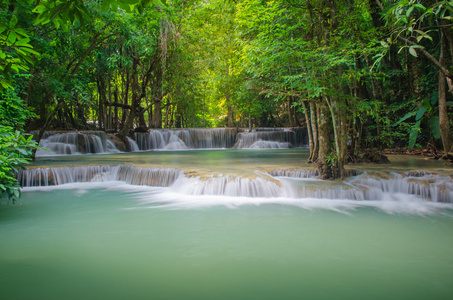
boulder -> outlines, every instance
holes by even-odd
[[[123,141],[116,136],[112,134],[107,134],[106,137],[113,142],[118,150],[122,152],[126,152],[126,146]]]
[[[364,153],[359,156],[359,162],[373,163],[380,164],[390,163],[390,162],[387,156],[376,150],[370,150]]]

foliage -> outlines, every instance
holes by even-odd
[[[7,124],[14,129],[20,129],[25,127],[25,125],[29,118],[35,117],[36,115],[26,108],[23,99],[20,98],[15,91],[16,90],[9,89],[0,91],[0,124]]]
[[[26,125],[32,128],[84,129],[95,123],[99,128],[129,134],[134,127],[217,127],[221,126],[260,127],[299,126],[311,122],[320,124],[320,108],[326,107],[330,121],[329,137],[334,137],[332,153],[329,143],[325,159],[336,166],[344,157],[345,150],[357,152],[360,147],[393,147],[435,144],[440,146],[441,122],[452,115],[451,106],[441,110],[438,89],[439,68],[451,80],[451,46],[441,36],[451,33],[453,1],[438,1],[404,0],[400,1],[252,0],[224,1],[179,0],[171,1],[147,0],[7,0],[0,3],[0,118],[16,130],[22,130]],[[444,102],[451,103],[453,95],[448,95]],[[349,141],[356,149],[346,149]]]
[[[20,187],[14,176],[14,172],[18,171],[19,168],[23,168],[23,164],[28,164],[31,159],[33,149],[38,149],[37,143],[32,140],[33,136],[32,135],[26,136],[21,134],[20,131],[15,130],[11,127],[0,125],[0,197],[9,199],[14,201],[16,199],[20,197]]]

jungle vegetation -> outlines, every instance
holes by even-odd
[[[226,127],[283,127],[306,126],[310,137],[310,161],[315,163],[324,178],[344,176],[344,164],[365,148],[429,147],[446,155],[452,152],[453,34],[453,1],[417,0],[225,0],[2,0],[0,7],[0,190],[12,196],[18,189],[13,180],[14,169],[25,162],[36,145],[25,133],[39,129],[36,139],[38,143],[44,131],[54,129],[74,130],[95,129],[113,132],[128,145],[126,137],[133,130],[145,131],[149,128]]]

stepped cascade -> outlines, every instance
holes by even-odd
[[[238,134],[237,141],[234,147],[237,149],[283,149],[293,147],[298,147],[305,146],[307,142],[306,130],[302,130],[299,128],[257,128],[250,132],[242,132]]]
[[[51,168],[36,168],[21,170],[17,173],[17,178],[20,184],[25,187],[48,186],[79,182],[94,182],[119,181],[134,185],[160,186],[171,187],[172,192],[188,195],[206,195],[240,197],[279,198],[286,198],[301,199],[308,198],[331,199],[342,199],[368,201],[390,200],[397,195],[410,195],[425,201],[453,203],[453,179],[449,176],[408,172],[402,174],[393,172],[389,173],[386,179],[378,178],[365,173],[352,177],[346,182],[334,184],[330,182],[317,179],[317,171],[295,170],[274,170],[267,173],[256,172],[255,178],[247,178],[228,176],[211,176],[204,177],[187,175],[183,170],[172,168],[138,167],[123,165],[113,166],[106,165],[102,166],[86,166]]]
[[[107,139],[104,131],[80,131],[78,132],[45,132],[40,142],[40,146],[45,149],[50,150],[48,151],[38,149],[36,156],[62,155],[91,154],[108,153],[118,153],[119,151],[111,140]]]
[[[226,149],[230,148],[239,149],[276,149],[296,147],[305,147],[307,144],[307,134],[305,128],[257,128],[250,132],[246,130],[234,128],[222,128],[202,129],[191,128],[187,129],[151,129],[144,133],[135,133],[133,138],[127,137],[130,144],[132,152],[154,150],[177,150],[200,149]],[[92,154],[116,153],[120,152],[113,141],[108,138],[104,132],[100,131],[81,131],[77,132],[46,132],[40,142],[40,146],[51,151],[37,150],[37,156]]]
[[[94,182],[121,181],[133,185],[164,186],[170,186],[176,179],[184,174],[182,170],[171,168],[149,168],[135,167],[127,165],[118,165],[116,166],[105,165],[101,166],[81,166],[71,167],[49,168],[38,168],[23,170],[19,170],[16,176],[20,184],[25,187],[49,186],[80,182]]]
[[[140,150],[175,150],[198,149],[230,148],[234,146],[238,130],[235,128],[216,128],[212,129],[178,129],[174,130],[164,129],[152,129],[145,133],[135,133],[135,140],[136,140]]]

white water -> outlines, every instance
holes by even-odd
[[[212,129],[178,129],[174,130],[164,129],[152,129],[145,133],[135,133],[134,140],[128,137],[132,152],[151,150],[177,150],[200,149],[224,149],[228,148],[243,149],[284,149],[303,146],[307,145],[305,128],[277,128],[266,131],[262,128],[257,128],[256,131],[238,133],[238,129],[234,128],[214,128]],[[95,154],[116,153],[120,152],[112,141],[106,138],[105,133],[100,131],[84,132],[76,132],[58,133],[46,132],[41,141],[40,146],[50,151],[38,150],[36,156],[74,155],[87,154]]]
[[[56,133],[46,132],[39,144],[42,148],[49,150],[49,151],[38,149],[35,156],[75,155],[86,154],[114,153],[118,153],[119,151],[112,141],[107,140],[104,132],[96,131],[91,132],[78,132]]]
[[[317,172],[298,170],[273,170],[267,174],[258,172],[254,178],[247,178],[224,176],[193,177],[178,169],[170,168],[142,168],[125,165],[113,166],[104,166],[94,166],[28,169],[17,174],[18,181],[27,188],[23,190],[71,189],[75,188],[83,190],[90,188],[125,189],[138,192],[137,197],[144,203],[155,203],[157,198],[163,207],[184,208],[222,205],[232,207],[244,205],[278,204],[295,206],[307,209],[323,209],[344,212],[361,207],[374,207],[389,213],[428,214],[437,212],[447,208],[453,208],[453,179],[448,176],[442,176],[428,173],[423,175],[410,173],[404,174],[390,173],[389,179],[379,179],[364,173],[345,182],[334,183],[313,178]],[[144,186],[137,190],[135,186]],[[166,187],[157,189],[154,187]]]
[[[267,131],[261,131],[263,130],[249,132],[245,132],[239,133],[237,137],[237,141],[234,148],[239,149],[285,149],[297,146],[296,134],[294,130],[288,129],[279,129],[281,130]]]
[[[213,129],[179,129],[175,130],[163,129],[152,129],[147,133],[137,133],[134,135],[140,150],[176,150],[199,149],[230,148],[233,146],[236,136],[237,130],[229,128],[215,128]]]
[[[147,168],[135,167],[127,165],[118,165],[116,166],[104,165],[102,166],[81,166],[71,167],[49,168],[39,168],[23,170],[19,170],[16,177],[21,186],[28,187],[35,187],[39,186],[43,187],[63,185],[68,183],[89,182],[99,182],[120,181],[128,184],[135,185],[162,186],[170,186],[178,177],[183,176],[184,172],[178,169],[170,168]]]
[[[140,151],[140,150],[136,142],[134,142],[136,141],[130,138],[128,136],[127,139],[129,143],[131,148],[131,152],[136,152]]]

